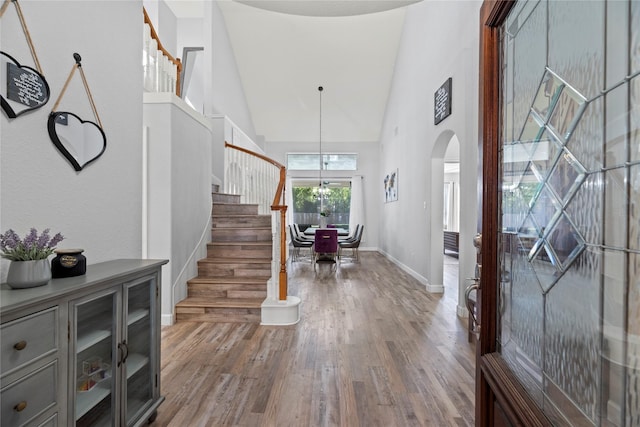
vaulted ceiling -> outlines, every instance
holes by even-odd
[[[256,132],[268,141],[318,142],[320,126],[320,93],[317,88],[322,85],[322,141],[351,142],[374,142],[378,141],[392,78],[397,51],[402,31],[406,6],[419,0],[286,0],[282,1],[262,0],[218,1],[225,21]],[[199,2],[188,0],[167,2],[178,18],[197,13]]]

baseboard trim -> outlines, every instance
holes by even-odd
[[[170,326],[174,324],[174,315],[172,314],[162,314],[161,317],[161,326]]]
[[[409,274],[425,286],[426,291],[430,293],[438,293],[436,294],[444,293],[444,285],[436,285],[430,284],[428,279],[415,271],[395,258],[389,254],[379,249],[377,251],[399,267],[401,269]]]
[[[443,285],[435,285],[427,284],[426,286],[426,290],[431,293],[435,293],[439,294],[444,293],[445,289]]]

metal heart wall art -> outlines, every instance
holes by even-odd
[[[49,117],[48,122],[48,132],[52,141],[57,148],[69,161],[76,171],[81,171],[85,166],[99,158],[104,152],[106,148],[106,137],[101,127],[93,122],[83,120],[75,114],[68,112],[52,112]]]
[[[7,53],[0,51],[0,88],[4,89],[0,96],[1,107],[9,118],[16,118],[22,114],[39,108],[46,104],[50,96],[50,92],[48,84],[43,75],[35,69],[21,64]]]

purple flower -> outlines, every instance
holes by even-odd
[[[0,247],[3,251],[6,249],[15,249],[18,244],[20,240],[19,236],[11,228],[2,235],[0,235]]]
[[[48,245],[49,248],[53,248],[60,242],[64,239],[63,235],[61,233],[57,233],[51,240]]]
[[[31,228],[30,232],[25,238],[23,242],[23,245],[27,248],[31,248],[35,245],[36,245],[38,238],[37,230],[35,228]]]
[[[40,236],[37,241],[37,245],[38,249],[43,249],[49,247],[48,245],[50,238],[49,234],[50,230],[49,228],[48,228],[44,230]]]
[[[11,229],[0,235],[0,256],[15,261],[21,261],[45,259],[53,253],[56,245],[64,238],[61,233],[57,233],[53,238],[50,238],[50,229],[46,228],[40,236],[35,228],[31,228],[29,234],[23,239]]]

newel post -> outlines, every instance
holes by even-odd
[[[286,266],[287,261],[286,254],[287,247],[286,236],[286,216],[287,206],[282,206],[280,209],[280,261],[279,284],[279,300],[282,301],[287,300],[288,290],[288,277]]]

